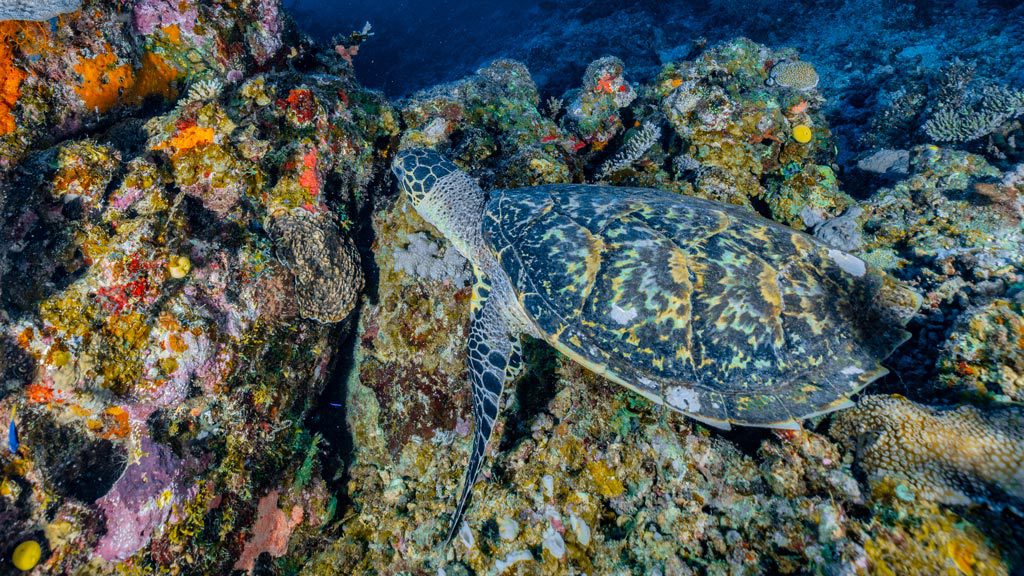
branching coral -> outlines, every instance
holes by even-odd
[[[994,131],[1007,121],[1024,114],[1024,91],[1017,91],[998,86],[989,86],[983,90],[979,99],[973,104],[943,107],[937,110],[923,125],[924,132],[934,140],[942,142],[966,142],[986,136]]]
[[[615,172],[622,170],[631,166],[645,154],[658,140],[661,136],[661,128],[653,122],[648,121],[643,123],[638,129],[627,138],[622,148],[602,165],[598,174],[598,178],[603,178]]]

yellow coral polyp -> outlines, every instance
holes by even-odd
[[[809,126],[802,124],[795,126],[792,131],[793,139],[799,143],[804,144],[808,143],[812,140],[813,136],[812,130]]]
[[[174,258],[168,263],[167,268],[169,273],[172,278],[179,279],[183,278],[188,275],[191,269],[191,262],[187,256],[179,256]]]
[[[42,552],[40,544],[33,540],[27,540],[16,547],[12,556],[12,562],[17,569],[26,572],[33,569],[40,561]]]

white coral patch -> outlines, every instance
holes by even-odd
[[[519,550],[508,553],[503,559],[499,559],[495,562],[494,569],[495,573],[502,574],[510,567],[518,562],[531,561],[534,559],[530,551],[526,550]]]
[[[863,276],[866,272],[866,265],[861,259],[841,251],[833,249],[829,249],[828,254],[831,259],[844,271],[857,277]]]
[[[632,320],[637,317],[638,314],[635,308],[631,308],[626,310],[616,304],[611,309],[610,316],[613,320],[622,325],[628,324]]]
[[[668,389],[666,397],[667,403],[672,407],[685,412],[696,413],[700,412],[701,406],[698,392],[695,389],[678,386],[673,386]]]
[[[851,376],[858,375],[864,373],[864,370],[856,366],[851,365],[841,370],[841,374]]]

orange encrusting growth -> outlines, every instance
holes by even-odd
[[[177,91],[174,86],[174,82],[181,76],[178,70],[166,62],[159,54],[152,52],[147,52],[142,55],[141,61],[142,65],[136,75],[135,82],[126,97],[126,102],[130,104],[141,104],[143,100],[151,96],[160,96],[166,100],[173,100],[177,95]]]
[[[82,59],[73,69],[82,77],[82,83],[74,89],[88,109],[102,113],[109,110],[118,104],[139,105],[146,97],[158,95],[166,99],[174,98],[176,94],[173,84],[179,76],[178,70],[171,66],[159,55],[153,52],[147,52],[142,55],[140,68],[135,72],[130,64],[117,65],[118,57],[110,49],[110,45],[105,45],[108,50],[92,58]]]
[[[195,148],[209,144],[213,142],[215,131],[211,128],[192,125],[181,128],[172,138],[153,147],[154,150],[160,150],[168,148],[172,148],[171,158],[176,158],[183,153]]]
[[[112,108],[117,102],[122,90],[127,90],[133,81],[131,68],[128,64],[116,65],[118,58],[111,50],[110,45],[105,45],[106,50],[92,58],[83,58],[74,68],[75,72],[79,74],[83,80],[81,84],[74,89],[88,108],[100,112],[104,112]]]
[[[25,71],[15,66],[14,61],[15,48],[19,48],[23,51],[29,52],[37,50],[37,45],[48,38],[48,33],[45,28],[37,26],[33,23],[14,21],[1,21],[0,26],[0,137],[14,131],[16,127],[13,111],[21,94],[20,90],[22,82],[28,76]]]

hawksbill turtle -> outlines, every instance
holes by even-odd
[[[920,305],[920,296],[854,256],[828,246],[813,237],[736,207],[653,189],[587,185],[548,185],[484,192],[474,179],[434,150],[410,149],[398,153],[391,170],[419,214],[437,229],[471,262],[474,276],[468,349],[475,429],[465,481],[444,543],[449,542],[461,523],[499,412],[504,385],[514,380],[522,369],[520,337],[524,334],[544,340],[571,359],[638,394],[713,427],[727,429],[732,425],[798,429],[802,419],[851,406],[851,396],[887,372],[879,363],[909,336],[903,327]]]

